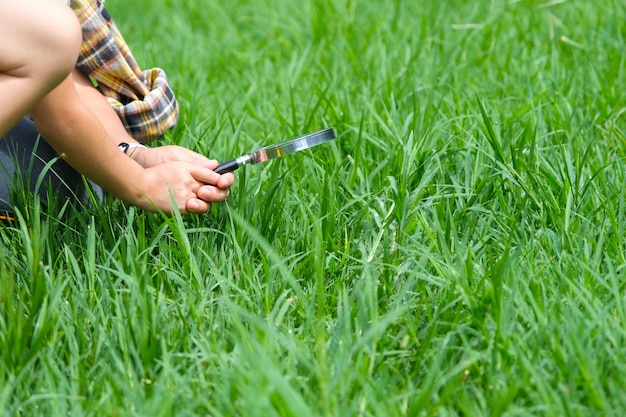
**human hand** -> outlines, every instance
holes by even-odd
[[[188,162],[174,161],[176,162],[167,162],[148,168],[144,169],[144,176],[137,188],[137,199],[131,203],[149,211],[161,210],[169,214],[174,210],[173,200],[181,214],[200,214],[208,212],[214,202],[222,202],[228,197],[230,188],[234,182],[234,177],[232,173],[221,175],[213,172],[211,168],[199,166]]]
[[[185,162],[210,169],[214,169],[217,165],[217,161],[209,159],[203,155],[180,146],[169,145],[150,148],[135,148],[128,152],[131,158],[145,168],[148,168],[165,163],[174,161]]]

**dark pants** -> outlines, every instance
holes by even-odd
[[[39,195],[40,200],[45,206],[55,203],[63,204],[69,200],[79,205],[87,202],[87,189],[85,181],[81,175],[64,161],[59,158],[57,154],[44,139],[40,137],[33,124],[29,119],[23,119],[0,140],[0,211],[12,213],[14,207],[22,196],[28,199],[30,195]],[[103,192],[98,188],[92,185],[92,188],[100,198]]]

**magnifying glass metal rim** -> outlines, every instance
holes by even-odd
[[[308,149],[331,140],[335,139],[336,135],[333,128],[327,128],[322,130],[295,138],[259,149],[242,156],[220,164],[214,171],[220,174],[233,171],[244,165],[264,162],[303,150]]]

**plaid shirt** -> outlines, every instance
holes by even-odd
[[[178,104],[168,82],[165,72],[160,67],[142,71],[139,67],[129,48],[115,24],[104,7],[104,0],[69,0],[70,5],[80,20],[83,32],[83,41],[77,67],[97,82],[98,88],[116,111],[130,135],[140,142],[145,143],[161,135],[176,124],[179,112]]]

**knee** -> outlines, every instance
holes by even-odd
[[[48,36],[46,40],[46,49],[50,52],[47,58],[50,65],[47,67],[53,72],[56,77],[64,78],[70,73],[75,66],[78,59],[82,37],[81,27],[77,17],[69,7],[61,5],[51,10],[52,16],[47,21],[50,27],[43,28]]]
[[[20,0],[20,2],[0,2],[0,72],[16,77],[25,78],[39,78],[42,74],[47,78],[54,74],[57,79],[61,73],[67,76],[75,65],[78,58],[82,36],[80,25],[77,17],[70,7],[62,1],[57,1]]]

